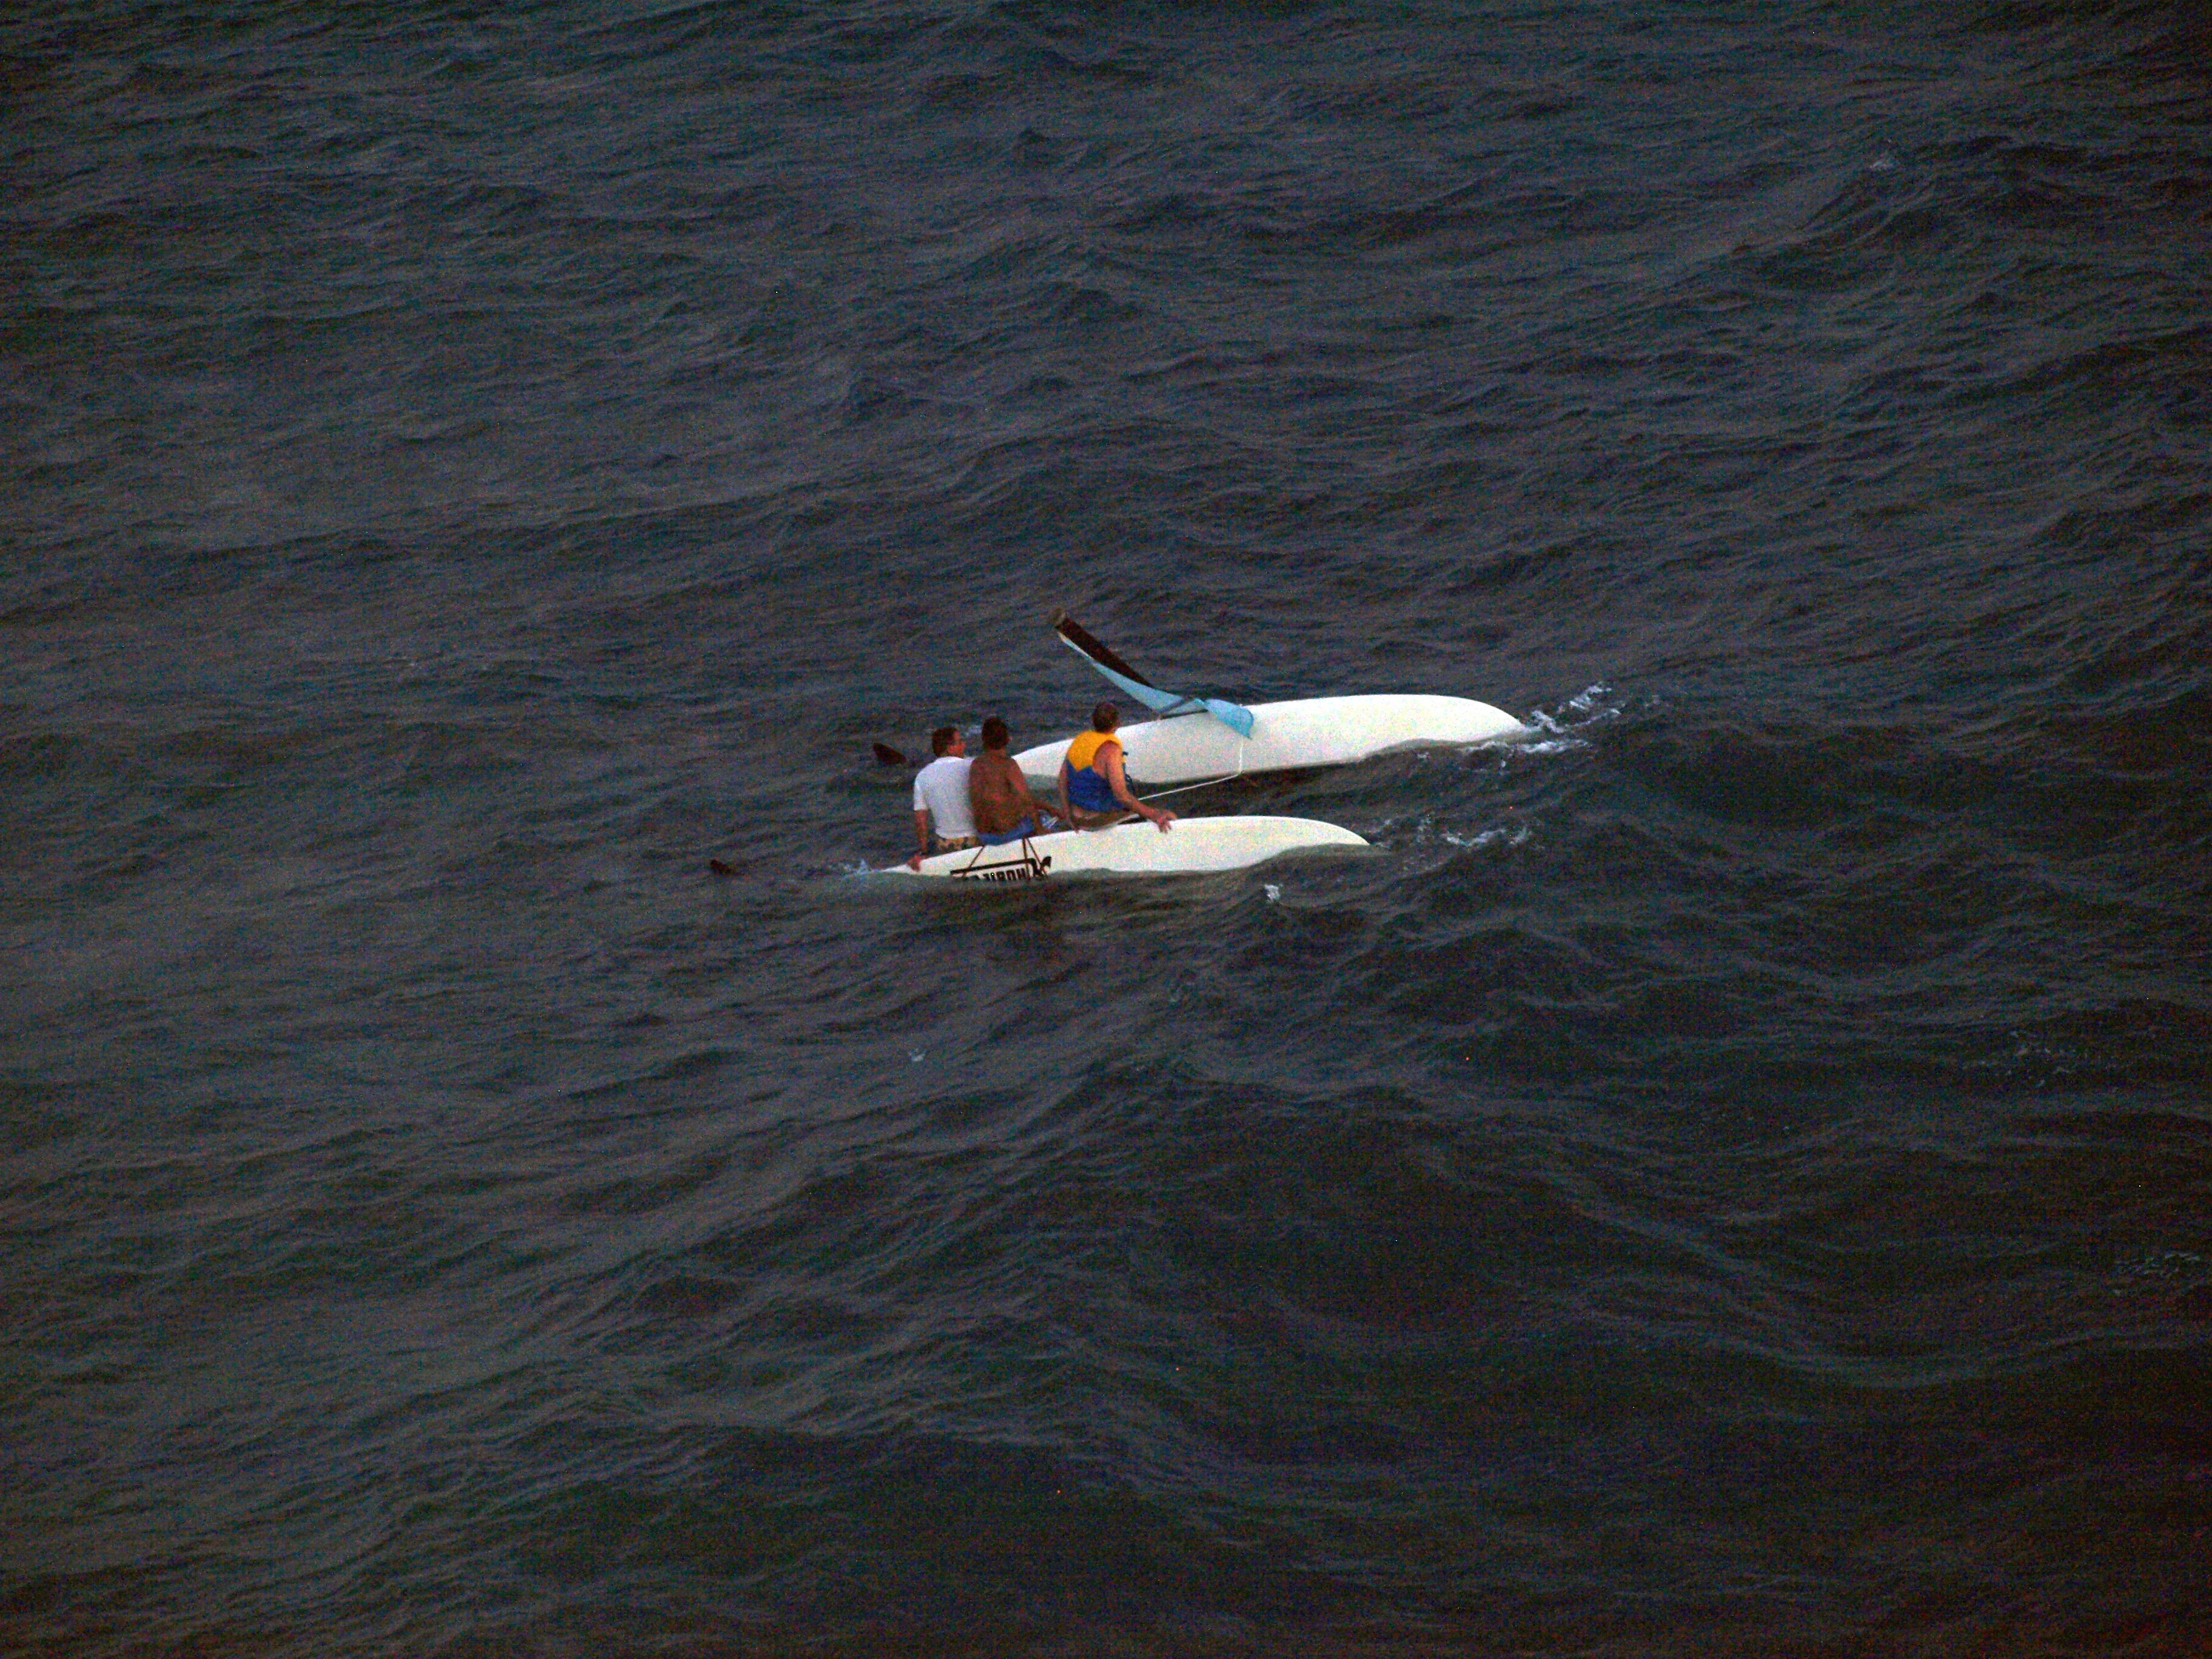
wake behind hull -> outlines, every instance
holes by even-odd
[[[1393,749],[1425,744],[1469,744],[1518,738],[1530,729],[1501,709],[1469,699],[1441,696],[1373,694],[1299,700],[1252,706],[1253,732],[1245,738],[1219,720],[1200,714],[1125,724],[1120,730],[1127,774],[1134,784],[1158,786],[1231,775],[1351,763]],[[1024,750],[1015,757],[1024,773],[1033,779],[1054,780],[1070,738]]]

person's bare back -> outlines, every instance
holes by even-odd
[[[1031,834],[1042,830],[1044,811],[1033,797],[1018,767],[1007,752],[1008,736],[1004,724],[994,717],[985,722],[983,732],[984,751],[975,758],[969,773],[970,805],[977,833],[982,836],[1005,836],[1021,828],[1026,819]]]

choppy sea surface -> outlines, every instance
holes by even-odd
[[[836,4],[58,3],[0,20],[0,1650],[95,1659],[148,1656],[2187,1656],[2212,1641],[2212,28],[2183,3]],[[1164,683],[1242,698],[1441,691],[1502,706],[1533,736],[1195,791],[1184,812],[1289,812],[1349,826],[1378,850],[1206,878],[969,890],[872,876],[911,845],[907,774],[870,754],[1002,713],[1022,744],[1073,731],[1102,690],[1045,628],[1060,605]]]

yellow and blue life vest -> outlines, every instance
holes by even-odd
[[[1067,793],[1070,805],[1080,810],[1093,812],[1105,812],[1121,810],[1121,804],[1114,795],[1111,784],[1097,764],[1099,753],[1106,745],[1120,746],[1120,739],[1115,734],[1087,730],[1071,741],[1066,755],[1069,772]]]

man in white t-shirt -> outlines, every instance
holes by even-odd
[[[975,832],[969,798],[968,759],[964,738],[956,726],[941,726],[931,734],[934,759],[916,774],[913,798],[918,851],[909,860],[909,868],[918,870],[922,858],[930,852],[933,827],[939,851],[957,850],[975,845]]]

